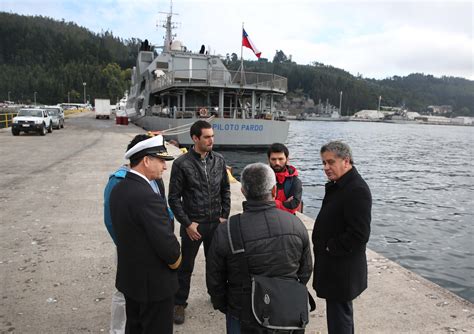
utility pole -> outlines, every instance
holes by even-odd
[[[340,95],[339,108],[339,113],[341,117],[342,115],[342,108],[341,110],[342,104],[342,97],[343,93],[344,92],[340,91]]]
[[[34,104],[36,107],[36,97],[37,93],[35,90],[34,95]]]
[[[84,92],[84,106],[86,103],[86,82],[83,82]]]
[[[68,105],[70,102],[70,94],[69,90],[67,94],[68,100]]]
[[[10,97],[10,93],[12,92],[8,91],[8,101],[11,101]]]
[[[381,101],[382,97],[380,96],[379,95],[378,107],[378,111],[380,111],[381,103]]]

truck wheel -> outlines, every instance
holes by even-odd
[[[48,133],[52,133],[53,129],[52,127],[52,123],[51,121],[47,131]]]

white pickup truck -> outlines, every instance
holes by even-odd
[[[12,129],[12,134],[15,136],[19,135],[21,131],[26,132],[36,132],[43,136],[48,132],[51,133],[53,129],[52,126],[52,120],[46,109],[38,108],[24,108],[19,110],[17,116],[13,118]]]
[[[96,119],[102,118],[106,118],[109,119],[111,114],[111,109],[110,100],[108,99],[95,99],[95,115]]]

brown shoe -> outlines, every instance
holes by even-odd
[[[174,323],[177,324],[183,324],[185,320],[185,316],[184,305],[175,305],[174,308]]]

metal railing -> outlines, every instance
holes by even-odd
[[[173,85],[211,85],[227,87],[230,86],[241,86],[244,88],[269,89],[287,92],[287,78],[275,74],[251,72],[231,71],[224,69],[210,69],[208,70],[202,69],[200,70],[183,70],[171,71],[150,81],[150,90],[163,89]]]
[[[153,106],[145,113],[148,115],[158,116],[172,118],[207,118],[212,116],[217,118],[246,119],[285,120],[288,113],[286,111],[276,110],[271,111],[270,108],[262,110],[256,108],[253,114],[250,108],[234,107],[223,107],[222,113],[218,107],[207,107],[209,106],[178,108],[179,107],[166,108],[168,107],[163,108],[159,106]]]
[[[17,112],[10,112],[8,113],[0,113],[0,128],[7,128],[12,125],[11,124],[13,121],[13,116],[14,118],[17,114]]]

